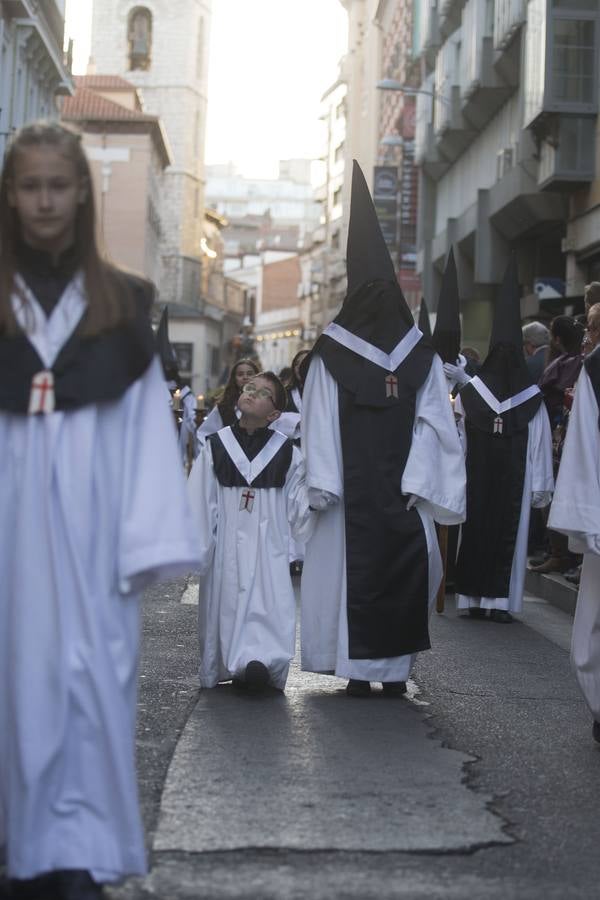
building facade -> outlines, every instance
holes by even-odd
[[[0,160],[4,154],[7,141],[12,133],[26,123],[40,118],[53,119],[58,117],[61,98],[72,94],[69,57],[65,58],[63,51],[65,0],[47,0],[42,4],[33,0],[23,0],[8,2],[0,0]]]
[[[92,34],[92,59],[96,74],[120,75],[135,85],[140,91],[145,112],[161,117],[167,136],[173,163],[165,173],[162,240],[161,247],[163,277],[160,284],[161,299],[197,307],[200,297],[205,177],[204,166],[208,57],[211,10],[210,0],[151,0],[141,3],[130,0],[97,0],[94,4]]]
[[[417,103],[415,159],[420,167],[420,193],[418,269],[422,272],[426,298],[436,297],[442,269],[449,247],[454,245],[463,302],[464,333],[470,340],[485,339],[489,325],[489,303],[495,298],[510,252],[516,251],[523,294],[522,313],[536,316],[544,308],[546,285],[554,285],[555,310],[576,308],[585,282],[598,274],[598,162],[597,119],[600,47],[600,3],[596,0],[425,0],[416,3],[413,53],[421,73]]]
[[[171,160],[160,118],[143,112],[136,87],[118,76],[84,76],[75,78],[76,90],[74,96],[64,101],[61,118],[82,133],[84,147],[92,169],[100,241],[109,259],[120,265],[143,275],[158,285],[163,277],[161,262],[160,243],[163,227],[162,219],[163,199],[163,174]]]

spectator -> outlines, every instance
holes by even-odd
[[[534,382],[538,382],[546,366],[549,346],[550,342],[550,334],[546,326],[537,321],[529,323],[522,327],[523,348],[525,356],[526,365]]]

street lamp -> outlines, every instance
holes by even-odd
[[[387,147],[399,147],[404,145],[404,138],[399,135],[385,135],[380,141],[380,145]]]
[[[376,89],[383,90],[394,91],[406,94],[407,96],[418,95],[422,95],[430,97],[434,102],[437,101],[447,105],[451,105],[451,101],[445,96],[436,92],[435,90],[430,91],[414,87],[410,85],[405,85],[395,79],[387,78],[376,82]]]

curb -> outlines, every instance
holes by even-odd
[[[526,592],[542,599],[572,616],[574,615],[578,591],[576,586],[572,585],[559,575],[554,573],[540,574],[527,570],[525,580],[525,588]]]

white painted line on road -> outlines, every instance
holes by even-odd
[[[199,601],[199,583],[193,583],[188,585],[183,594],[181,600],[181,604],[194,605],[198,605]]]

